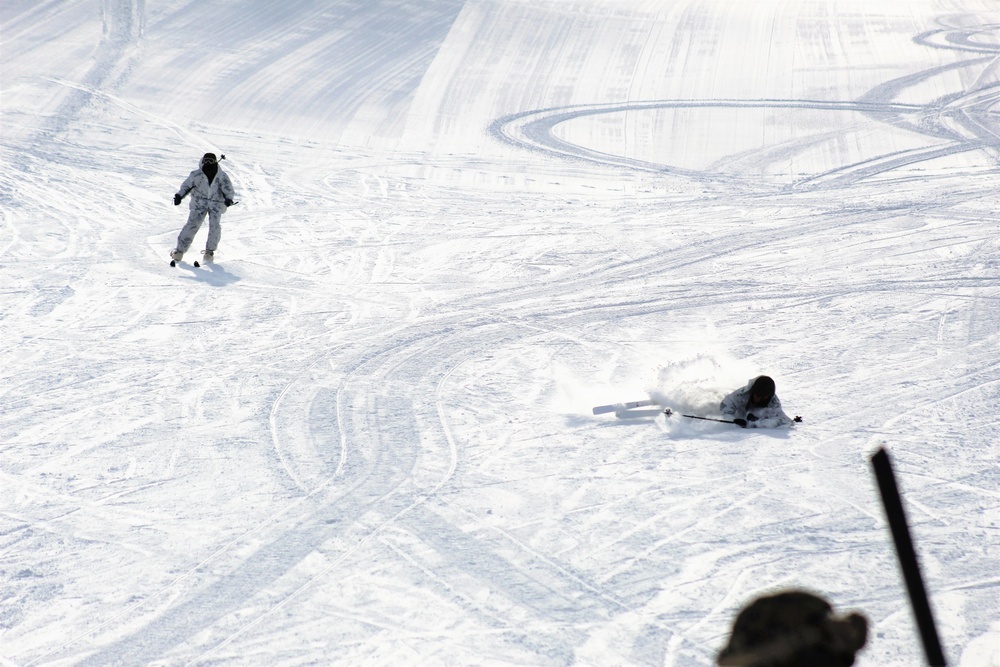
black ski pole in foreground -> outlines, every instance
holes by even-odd
[[[910,533],[901,499],[888,453],[883,447],[870,458],[878,483],[884,508],[890,527],[903,576],[909,595],[911,604],[923,645],[928,664],[934,667],[943,667],[947,665],[941,646]]]

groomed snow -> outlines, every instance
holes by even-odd
[[[793,586],[819,591],[840,611],[862,610],[873,624],[860,667],[917,666],[924,659],[867,458],[881,446],[892,454],[945,651],[961,667],[1000,667],[1000,240],[1000,4],[995,0],[797,0],[753,2],[722,0],[157,0],[4,0],[0,13],[0,665],[550,665],[694,667],[712,665],[738,609],[759,594]],[[216,266],[169,268],[167,255],[187,214],[171,197],[204,151],[222,153],[241,200],[226,215]],[[721,396],[760,372],[774,376],[785,410],[805,420],[791,431],[759,432],[674,417],[624,420],[590,414],[595,405],[655,397],[672,407],[710,412]]]

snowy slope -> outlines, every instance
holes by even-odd
[[[881,445],[892,452],[947,655],[963,667],[1000,666],[1000,449],[995,436],[1000,398],[997,217],[1000,149],[1000,5],[994,0],[799,0],[741,3],[719,0],[289,0],[275,1],[7,0],[0,8],[0,656],[4,665],[711,665],[737,610],[757,594],[789,585],[820,590],[838,608],[865,611],[873,627],[859,666],[919,665],[922,657],[867,459]],[[722,395],[762,371],[775,377],[785,409],[806,419],[792,432],[750,432],[715,424],[591,416],[591,406],[652,396],[688,410],[710,410]],[[187,213],[171,197],[205,150],[224,154],[241,202],[227,213],[216,266],[169,268],[166,258]]]

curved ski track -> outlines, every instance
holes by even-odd
[[[726,159],[709,171],[686,169],[606,153],[572,143],[555,136],[558,125],[583,117],[622,112],[668,109],[757,109],[761,108],[837,112],[859,112],[878,122],[883,122],[948,142],[877,157],[798,180],[784,187],[790,190],[847,187],[851,184],[904,167],[968,151],[983,150],[1000,151],[1000,135],[994,128],[1000,120],[1000,88],[998,84],[921,105],[892,102],[909,87],[924,79],[950,71],[994,62],[1000,51],[999,46],[974,42],[975,35],[1000,31],[1000,24],[986,24],[973,28],[942,29],[917,36],[914,41],[943,48],[990,55],[929,70],[886,83],[855,101],[758,99],[654,100],[547,108],[517,113],[497,119],[490,125],[489,132],[500,141],[544,154],[632,170],[674,174],[692,179],[751,185],[748,177],[737,177],[726,172]],[[758,157],[755,166],[762,167],[806,149],[815,139],[809,138],[784,146],[778,151],[770,150]]]

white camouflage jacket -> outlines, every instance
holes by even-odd
[[[225,203],[226,199],[233,200],[235,196],[234,188],[227,174],[220,168],[211,184],[204,172],[200,168],[191,172],[180,188],[177,194],[183,197],[190,193],[191,197],[188,207],[193,210],[207,210],[212,209],[223,212],[226,208]]]
[[[790,425],[793,421],[784,413],[779,398],[775,394],[764,408],[754,408],[748,412],[757,417],[756,421],[747,420],[746,427],[751,428],[776,428]],[[725,397],[720,404],[720,410],[722,415],[730,419],[747,419],[747,405],[752,387],[757,378],[751,378],[745,387],[736,390]]]

